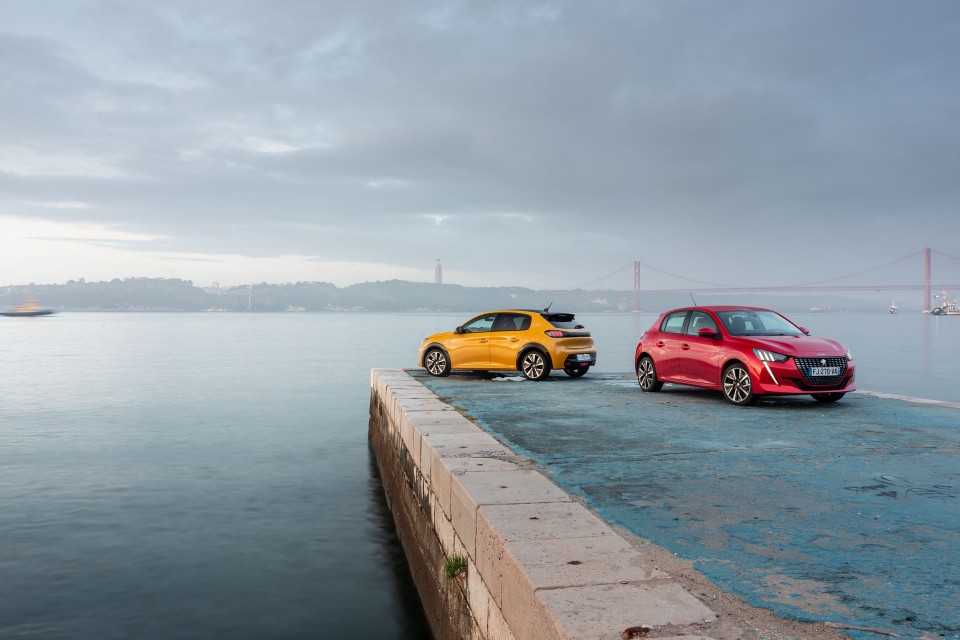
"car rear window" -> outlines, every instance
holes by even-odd
[[[558,329],[581,329],[585,327],[576,321],[574,314],[566,313],[556,313],[554,314],[542,314],[545,319]]]
[[[664,319],[661,325],[661,331],[665,333],[674,333],[678,334],[682,333],[682,328],[688,311],[680,311],[672,313]]]

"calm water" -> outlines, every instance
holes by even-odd
[[[383,500],[366,439],[370,368],[414,366],[418,344],[425,334],[451,328],[466,318],[459,314],[208,314],[63,314],[47,318],[0,320],[0,557],[0,637],[96,638],[423,638],[429,635]],[[854,350],[860,388],[960,402],[960,318],[829,313],[793,317],[816,334],[838,337]],[[599,345],[599,371],[629,371],[636,337],[653,321],[651,314],[580,315]]]

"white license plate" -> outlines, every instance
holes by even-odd
[[[813,377],[821,377],[838,376],[840,373],[839,367],[810,367],[808,376]]]
[[[591,357],[590,354],[577,354],[577,361],[587,361],[587,362],[591,361]]]

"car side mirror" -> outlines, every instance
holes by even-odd
[[[464,331],[463,326],[457,326],[454,331],[455,334],[460,334],[464,333]]]
[[[801,331],[804,334],[808,336],[810,335],[810,331],[807,328],[803,327],[798,327]]]
[[[701,327],[697,332],[698,336],[708,338],[718,338],[719,334],[716,329],[709,327]]]

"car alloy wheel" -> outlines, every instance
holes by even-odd
[[[661,390],[662,384],[658,379],[654,363],[652,359],[648,356],[643,356],[638,364],[637,375],[639,384],[642,390],[646,392],[656,392]]]
[[[430,375],[437,376],[445,376],[449,374],[450,368],[450,364],[446,354],[442,349],[431,349],[426,354],[424,358],[424,365]]]
[[[736,363],[729,366],[724,370],[722,380],[722,390],[725,397],[731,402],[738,405],[747,405],[752,403],[755,399],[752,389],[752,384],[747,369],[742,364]]]
[[[543,354],[536,350],[532,350],[523,355],[521,363],[521,370],[524,376],[531,380],[541,380],[547,376],[550,370]]]

